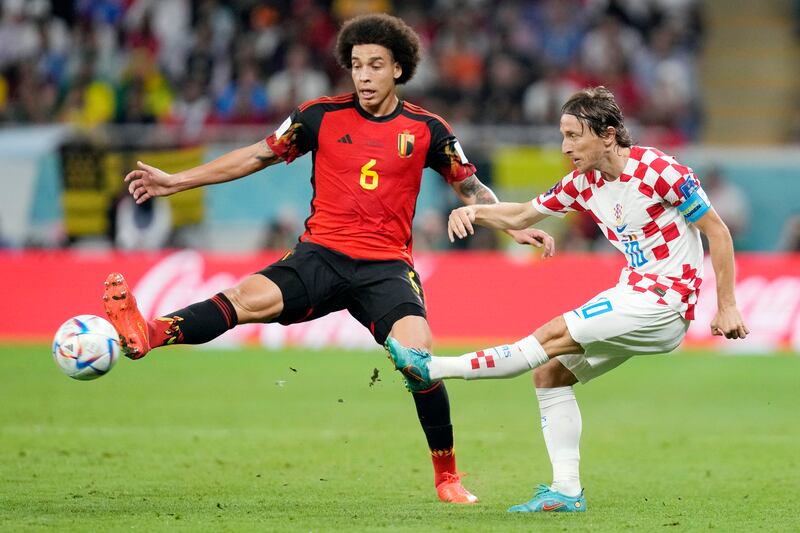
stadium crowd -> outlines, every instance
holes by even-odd
[[[415,77],[401,89],[402,96],[439,114],[455,125],[531,125],[553,127],[559,120],[561,103],[582,86],[602,84],[612,89],[629,123],[648,126],[647,143],[673,146],[698,139],[702,108],[695,68],[703,35],[702,14],[697,0],[514,0],[505,2],[440,0],[229,0],[0,0],[0,126],[62,122],[83,129],[109,124],[170,124],[171,141],[202,142],[211,126],[242,125],[265,131],[286,117],[298,103],[324,95],[351,91],[351,78],[335,61],[332,51],[337,30],[344,20],[364,12],[390,12],[406,20],[420,34],[425,51]],[[110,240],[122,248],[181,246],[170,228],[164,204],[145,212],[116,204],[111,213]],[[450,248],[443,225],[443,211],[420,212],[415,223],[415,244],[419,250]],[[263,247],[291,247],[304,218],[288,209],[264,227]],[[595,249],[604,242],[595,225],[576,222],[561,229],[565,249]],[[480,229],[475,239],[457,244],[474,248],[498,248],[498,234]],[[480,147],[468,146],[472,159],[481,160]],[[492,176],[478,165],[482,176],[490,181]],[[120,234],[139,237],[120,242]]]
[[[581,86],[603,84],[612,89],[630,121],[662,127],[673,145],[696,138],[701,110],[695,72],[697,52],[702,43],[702,20],[696,0],[554,0],[491,2],[487,0],[409,0],[401,3],[388,0],[230,0],[2,0],[0,22],[0,122],[17,124],[63,122],[86,128],[109,123],[166,123],[180,126],[188,140],[197,139],[208,124],[264,124],[282,120],[299,101],[350,90],[350,78],[335,62],[331,51],[338,25],[347,18],[368,11],[386,11],[402,17],[420,33],[427,53],[417,75],[402,93],[406,97],[460,124],[553,124],[565,97]]]

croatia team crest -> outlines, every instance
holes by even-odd
[[[616,232],[620,234],[627,228],[627,224],[623,225],[623,217],[622,208],[621,204],[617,203],[614,207],[615,225]]]
[[[405,132],[398,134],[398,155],[403,158],[407,158],[411,156],[413,151],[414,143],[415,136],[407,131],[403,131]]]

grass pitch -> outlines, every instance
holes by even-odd
[[[177,348],[155,352],[142,361],[121,360],[111,374],[93,382],[75,382],[58,372],[46,346],[3,346],[0,357],[0,530],[98,530],[317,531],[413,530],[422,531],[675,531],[680,530],[787,531],[800,529],[800,412],[800,357],[715,357],[703,354],[641,357],[586,386],[576,386],[583,415],[582,477],[590,510],[582,515],[522,515],[505,513],[508,505],[528,500],[536,482],[550,482],[550,467],[538,425],[538,408],[528,377],[499,381],[449,382],[460,469],[469,473],[464,484],[483,500],[471,508],[441,504],[435,498],[429,457],[410,397],[380,351],[369,354],[332,351],[211,351]],[[369,386],[376,366],[381,380]]]

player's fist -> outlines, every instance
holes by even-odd
[[[172,175],[165,172],[157,168],[138,161],[137,163],[138,169],[132,171],[125,176],[124,180],[128,185],[129,192],[133,197],[138,205],[154,197],[165,196],[176,192],[173,185],[174,180]]]
[[[453,210],[449,216],[448,225],[448,235],[450,242],[455,242],[455,236],[461,239],[474,234],[473,222],[475,221],[475,212],[473,206],[464,206]]]
[[[724,336],[729,339],[744,339],[749,333],[749,329],[745,324],[737,307],[726,307],[728,308],[719,309],[716,314],[710,325],[712,334],[716,336]]]

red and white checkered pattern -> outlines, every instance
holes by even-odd
[[[495,364],[494,355],[487,355],[484,350],[477,351],[474,358],[470,359],[471,369],[476,370],[482,367],[487,368],[494,368]]]
[[[574,171],[566,176],[549,191],[540,195],[532,201],[534,207],[542,213],[561,217],[570,211],[586,212],[593,218],[610,242],[628,258],[628,266],[622,271],[620,282],[638,292],[649,294],[679,312],[687,319],[694,319],[694,307],[702,280],[703,254],[699,231],[684,218],[676,208],[686,200],[682,187],[688,179],[695,179],[692,170],[655,148],[634,146],[624,170],[618,180],[610,181],[604,180],[598,170],[584,174]]]

